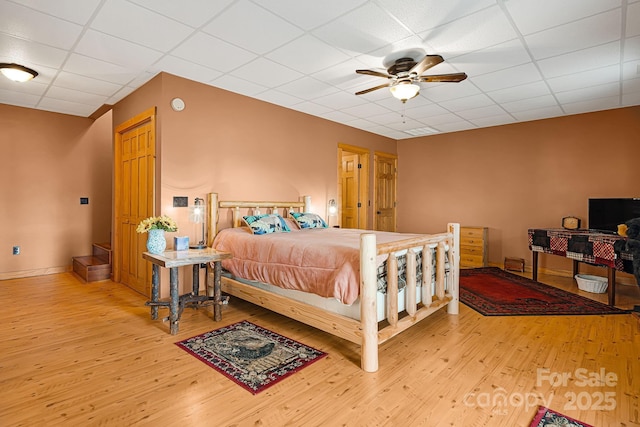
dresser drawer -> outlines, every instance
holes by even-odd
[[[481,255],[477,256],[475,255],[461,254],[460,261],[460,267],[484,267],[485,265],[484,257]]]
[[[462,245],[462,241],[460,247],[461,253],[468,255],[480,256],[484,256],[485,251],[484,250],[484,245],[480,244],[475,246]]]
[[[482,227],[461,227],[460,234],[461,240],[466,238],[479,239],[481,240],[484,239],[485,233],[486,228]]]
[[[460,241],[460,245],[463,246],[469,247],[474,246],[483,246],[485,242],[483,238],[479,237],[461,237]]]

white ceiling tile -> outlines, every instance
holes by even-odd
[[[311,100],[337,92],[338,90],[334,87],[310,77],[304,77],[284,84],[278,87],[279,91],[307,100]]]
[[[106,101],[106,104],[113,105],[116,103],[120,101],[133,92],[136,88],[134,87],[124,86],[117,92]]]
[[[62,69],[75,74],[80,74],[95,79],[114,83],[125,84],[135,77],[134,71],[117,65],[102,61],[82,55],[76,54],[72,54],[66,62]]]
[[[101,0],[57,0],[53,1],[49,0],[19,0],[19,3],[30,8],[43,12],[50,15],[82,25],[85,25],[101,2]]]
[[[360,83],[363,80],[361,75],[354,72],[358,69],[368,69],[365,65],[358,61],[353,59],[348,60],[314,73],[310,75],[319,80],[344,90],[348,90],[355,93],[357,90],[352,89]],[[365,79],[369,81],[374,79]]]
[[[125,40],[158,50],[163,51],[170,50],[192,33],[192,28],[144,8],[124,0],[111,0],[105,2],[97,15],[91,23],[92,28]]]
[[[308,101],[304,101],[295,105],[295,110],[316,116],[328,113],[333,110],[332,108],[326,107],[313,102]]]
[[[46,98],[51,98],[89,105],[103,104],[107,100],[108,96],[99,95],[95,95],[80,91],[56,86],[51,86],[46,94]]]
[[[508,114],[497,115],[493,116],[478,118],[470,120],[472,123],[478,127],[486,127],[503,125],[516,122],[516,119],[512,116]]]
[[[426,124],[430,126],[438,126],[444,124],[449,124],[459,122],[462,118],[456,114],[451,113],[443,114],[428,117],[421,120]]]
[[[465,119],[470,120],[487,117],[497,116],[507,114],[500,106],[494,105],[489,105],[483,107],[458,111],[457,112],[458,115]]]
[[[32,94],[16,91],[10,90],[0,87],[0,103],[10,104],[23,107],[34,108],[36,107],[39,100],[41,96]]]
[[[325,118],[325,119],[337,122],[341,122],[350,121],[354,120],[356,117],[342,111],[332,111],[321,115],[321,117]]]
[[[601,84],[620,81],[620,67],[618,64],[609,66],[583,72],[574,73],[569,75],[548,79],[547,82],[550,88],[555,92],[559,92],[588,87]]]
[[[556,106],[558,105],[558,102],[554,96],[550,95],[544,95],[546,96],[541,96],[503,103],[501,105],[507,112],[511,113],[515,113],[521,111],[533,110],[538,109]]]
[[[0,13],[0,33],[4,33],[15,37],[37,42],[50,46],[66,49],[71,48],[76,41],[82,30],[82,26],[37,11],[8,1],[2,1],[2,13]]]
[[[40,82],[36,80],[33,80],[27,84],[12,81],[3,77],[0,81],[0,90],[11,92],[17,94],[26,94],[33,95],[39,97],[43,95],[47,89],[48,85]]]
[[[514,102],[520,100],[542,96],[549,94],[550,92],[549,86],[543,81],[539,81],[494,91],[486,93],[497,103],[505,103]]]
[[[478,127],[472,123],[465,120],[466,121],[462,121],[453,123],[445,123],[438,125],[437,129],[443,132],[454,132],[474,129]]]
[[[631,93],[640,92],[640,78],[635,78],[637,79],[624,80],[623,85],[624,93]]]
[[[517,34],[498,6],[492,6],[437,28],[436,31],[427,31],[420,34],[424,41],[436,49],[436,53],[448,57],[462,54],[500,44],[513,39],[517,38]]]
[[[475,108],[479,108],[488,106],[495,105],[495,104],[489,97],[484,94],[475,95],[441,102],[439,104],[447,110],[456,112]]]
[[[414,32],[419,33],[428,29],[432,29],[468,15],[490,6],[495,5],[495,0],[475,0],[466,4],[458,1],[449,1],[427,2],[423,0],[411,0],[407,1],[387,0],[380,0],[379,3]]]
[[[257,57],[257,55],[246,50],[232,45],[222,40],[199,31],[172,51],[172,55],[211,68],[224,72],[228,72],[251,61]]]
[[[90,105],[45,97],[38,103],[38,107],[48,111],[56,112],[66,114],[78,115],[87,117],[96,110]]]
[[[640,105],[640,91],[636,92],[623,95],[622,100],[622,106],[631,106]]]
[[[121,85],[116,84],[90,78],[85,76],[62,71],[56,77],[54,82],[55,86],[82,91],[91,94],[111,96],[120,90]]]
[[[304,76],[302,74],[292,69],[286,67],[264,58],[260,57],[255,60],[245,65],[234,71],[234,75],[247,80],[266,87],[276,87]]]
[[[411,33],[386,13],[377,5],[371,2],[367,2],[362,6],[321,27],[313,30],[312,34],[331,45],[342,49],[351,54],[360,54],[373,51],[396,41],[409,37]]]
[[[594,1],[586,0],[564,0],[560,1],[554,0],[509,0],[504,2],[507,9],[521,33],[525,35],[558,26],[615,8],[619,8],[621,4],[621,0],[600,0]]]
[[[458,70],[464,72],[469,76],[477,76],[531,62],[532,58],[524,47],[519,39],[515,39],[494,46],[479,50],[466,54],[457,56],[450,60],[445,58],[446,61],[455,65]]]
[[[330,21],[363,4],[367,0],[326,0],[315,2],[303,2],[295,0],[254,0],[254,2],[307,31],[311,30]]]
[[[332,47],[310,35],[304,35],[266,55],[267,58],[281,64],[290,64],[289,66],[302,73],[309,74],[332,67],[349,59],[347,55],[341,51]]]
[[[88,30],[82,36],[76,47],[75,52],[103,61],[129,68],[140,68],[148,66],[158,60],[163,54],[162,52],[155,50],[103,33],[93,30]]]
[[[299,36],[304,32],[298,28],[279,17],[267,11],[261,7],[245,0],[239,0],[232,5],[208,24],[202,28],[202,30],[221,39],[255,53],[264,54],[282,45]]]
[[[343,91],[338,91],[328,95],[315,98],[313,101],[314,103],[335,109],[342,109],[365,104],[366,101],[357,96],[347,92]]]
[[[247,96],[253,96],[265,91],[269,88],[237,77],[231,74],[225,74],[210,82],[213,86],[237,93]]]
[[[625,40],[625,45],[624,56],[623,60],[626,62],[640,59],[640,36],[636,36],[638,37],[629,38]]]
[[[571,74],[603,67],[619,63],[620,59],[620,42],[613,42],[607,44],[543,60],[537,62],[544,77],[549,78]]]
[[[524,121],[539,120],[563,115],[563,111],[560,106],[551,106],[538,109],[535,109],[517,112],[514,112],[511,114],[519,120]]]
[[[359,118],[365,118],[376,115],[387,113],[389,113],[389,110],[383,107],[370,103],[368,104],[351,107],[343,110],[346,113]]]
[[[559,102],[563,105],[581,101],[582,100],[589,100],[610,97],[620,95],[620,83],[616,82],[615,83],[611,83],[567,91],[559,92],[555,95]]]
[[[561,105],[564,111],[569,114],[578,114],[620,107],[621,105],[619,96],[608,97],[588,100],[587,100]]]
[[[7,59],[4,61],[18,63],[36,69],[40,65],[57,68],[62,65],[67,55],[66,51],[61,49],[34,42],[30,42],[19,38],[0,33],[0,56]]]
[[[625,32],[625,36],[628,37],[636,36],[640,35],[640,2],[627,5],[627,11]]]
[[[532,62],[514,67],[479,76],[474,79],[475,84],[483,91],[488,92],[520,85],[527,84],[541,80],[542,78],[536,66]]]
[[[408,105],[405,111],[405,115],[416,119],[425,118],[423,117],[429,118],[433,116],[443,115],[449,113],[444,108],[436,104],[431,103],[429,104],[414,107],[414,103]]]
[[[173,56],[165,56],[155,63],[152,68],[158,71],[165,71],[171,74],[196,81],[207,82],[212,81],[223,74],[216,70],[198,65]]]
[[[611,11],[536,33],[525,37],[526,42],[535,59],[542,59],[566,54],[570,52],[608,43],[619,39],[621,32],[621,9],[616,9]]]
[[[276,90],[268,90],[256,95],[256,98],[267,102],[282,106],[289,107],[299,104],[302,100],[302,99],[286,93]]]
[[[218,0],[214,1],[208,0],[190,0],[186,2],[171,0],[129,0],[132,2],[192,27],[200,27],[223,10],[235,0]]]
[[[434,102],[438,102],[466,97],[481,93],[479,89],[468,81],[464,81],[460,83],[446,83],[438,84],[424,83],[422,84],[421,95]]]

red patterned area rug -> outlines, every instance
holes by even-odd
[[[546,315],[589,315],[612,314],[624,314],[628,312],[558,288],[540,283],[527,278],[500,269],[496,267],[485,267],[481,268],[460,270],[460,301],[473,309],[486,316]]]
[[[312,363],[326,356],[327,354],[266,329],[247,321],[243,321],[175,343],[181,348],[210,366],[255,395]]]
[[[538,409],[537,413],[530,425],[530,427],[560,427],[558,426],[567,427],[594,427],[590,425],[566,416],[549,409],[541,405]]]

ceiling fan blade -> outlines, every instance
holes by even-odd
[[[393,78],[390,75],[385,73],[373,70],[369,70],[363,69],[365,70],[356,70],[356,73],[361,74],[369,75],[378,77],[389,78]]]
[[[419,76],[425,71],[434,66],[444,61],[443,57],[439,55],[426,55],[422,60],[412,67],[409,71],[409,75],[414,74]]]
[[[385,87],[389,87],[391,84],[391,82],[389,82],[381,85],[364,90],[360,91],[355,93],[355,95],[360,95],[368,93]]]
[[[459,82],[465,80],[467,77],[466,73],[451,73],[453,74],[430,75],[417,77],[419,82]]]

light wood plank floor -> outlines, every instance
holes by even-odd
[[[185,309],[177,336],[169,335],[167,322],[151,321],[144,297],[119,284],[108,281],[85,284],[69,273],[0,282],[4,321],[0,333],[0,426],[147,426],[528,426],[539,403],[596,426],[640,426],[640,323],[636,315],[519,317],[484,317],[461,304],[458,317],[441,312],[381,346],[379,372],[370,375],[359,370],[358,346],[233,298],[220,323],[213,322],[209,310]],[[255,397],[176,346],[174,342],[245,319],[329,353],[329,355]],[[639,287],[619,285],[619,306],[627,308],[640,303]],[[540,281],[577,291],[572,279],[540,275]],[[602,371],[609,376],[606,383],[596,384]],[[604,301],[606,295],[588,295]]]

